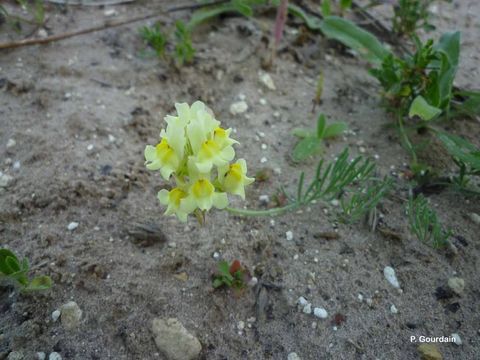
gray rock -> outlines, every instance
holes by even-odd
[[[62,356],[58,353],[57,352],[54,352],[50,353],[50,354],[48,359],[51,360],[62,360]]]
[[[8,355],[7,360],[21,360],[25,359],[25,358],[22,352],[18,351],[13,351]]]
[[[455,293],[460,296],[462,295],[465,287],[465,284],[464,279],[457,277],[453,277],[448,280],[448,285],[451,290]]]
[[[65,328],[70,330],[78,326],[82,317],[82,311],[76,302],[71,301],[61,306],[61,322],[64,327]]]
[[[38,360],[45,360],[46,358],[46,354],[43,352],[37,352],[35,356],[35,359]]]
[[[156,318],[153,319],[151,328],[157,348],[166,356],[168,360],[192,360],[198,357],[202,348],[198,339],[187,331],[183,325],[175,318],[164,319]]]
[[[292,352],[288,354],[287,359],[288,360],[301,360],[301,358],[296,354],[298,353]]]
[[[238,102],[232,103],[229,110],[232,115],[242,114],[248,110],[248,106],[246,102],[244,101],[240,101]]]
[[[5,188],[9,186],[12,182],[13,181],[13,177],[7,174],[4,174],[0,172],[0,188]]]
[[[480,225],[480,215],[476,213],[470,213],[470,217],[472,221],[476,224]]]

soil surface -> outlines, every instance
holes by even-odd
[[[195,64],[178,69],[143,52],[145,45],[138,34],[139,27],[153,22],[136,23],[48,44],[0,52],[0,170],[13,178],[0,192],[0,244],[31,260],[32,274],[49,274],[55,283],[50,291],[25,295],[8,286],[0,288],[0,360],[13,351],[23,352],[25,359],[33,359],[36,352],[58,352],[65,359],[163,359],[150,330],[152,318],[177,318],[202,344],[201,359],[285,359],[293,351],[302,359],[418,359],[417,344],[409,341],[411,336],[447,336],[458,332],[463,344],[436,344],[444,359],[478,360],[480,354],[479,224],[472,222],[470,214],[480,212],[479,199],[448,191],[437,192],[428,196],[445,227],[453,229],[452,247],[438,251],[422,243],[410,234],[404,208],[410,185],[403,175],[408,171],[409,155],[401,146],[392,119],[380,105],[380,86],[367,72],[368,65],[317,33],[303,36],[297,20],[290,21],[273,69],[268,70],[277,90],[269,90],[259,80],[263,59],[269,55],[265,45],[274,21],[274,13],[266,13],[252,20],[232,16],[207,24],[194,33]],[[336,207],[329,203],[319,203],[276,218],[242,218],[223,211],[211,211],[203,227],[192,216],[186,225],[164,214],[155,194],[167,185],[158,173],[145,170],[143,152],[146,144],[156,144],[166,114],[174,114],[174,102],[190,102],[204,100],[224,126],[235,129],[237,157],[246,158],[251,176],[265,168],[271,176],[248,187],[246,202],[231,199],[237,207],[266,208],[258,197],[268,195],[272,206],[280,185],[293,193],[301,170],[311,175],[319,158],[296,165],[289,157],[297,139],[290,132],[297,127],[313,127],[320,110],[331,120],[345,121],[350,129],[344,136],[326,143],[323,157],[330,161],[347,145],[352,156],[362,153],[376,161],[378,176],[394,176],[396,192],[384,200],[378,209],[379,223],[375,232],[362,223],[349,226],[337,222]],[[424,36],[437,38],[443,30],[462,30],[462,55],[457,84],[471,88],[479,84],[479,56],[480,2],[455,0],[451,3],[439,2],[433,22],[438,30]],[[57,34],[98,24],[109,19],[122,19],[168,8],[172,3],[139,1],[107,8],[48,4],[47,34]],[[258,277],[258,284],[237,296],[227,290],[212,290],[211,275],[219,259],[238,259]],[[70,331],[52,320],[51,313],[73,299],[83,311],[82,323]],[[445,126],[480,146],[479,121],[458,119]],[[463,295],[439,300],[438,291],[453,275],[465,279]],[[445,172],[456,169],[440,146],[431,146],[425,157]],[[296,308],[299,296],[328,311],[328,319],[319,319]],[[4,24],[0,26],[0,42],[21,39],[36,30],[26,27],[16,34]],[[320,71],[325,77],[322,103],[312,114],[312,100]],[[395,269],[402,291],[389,284],[382,273],[387,265]],[[229,105],[244,98],[249,108],[244,114],[230,115]],[[169,26],[178,18],[188,19],[189,10],[158,18]],[[79,223],[75,230],[66,229],[71,222]],[[379,8],[379,19],[389,13]],[[287,240],[287,232],[292,231],[293,240]]]

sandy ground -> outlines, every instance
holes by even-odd
[[[175,317],[202,342],[201,359],[284,359],[293,351],[304,359],[417,359],[417,344],[409,342],[412,335],[445,336],[458,332],[464,344],[438,344],[444,359],[479,359],[480,350],[479,225],[472,222],[468,214],[480,212],[479,200],[448,191],[429,196],[444,225],[453,229],[456,252],[432,249],[418,241],[409,232],[403,209],[409,183],[399,177],[409,160],[406,152],[401,148],[391,119],[379,105],[379,86],[367,72],[365,63],[343,53],[319,35],[295,46],[297,26],[287,27],[286,50],[281,52],[270,74],[278,90],[270,91],[258,81],[262,57],[267,54],[261,37],[268,36],[273,16],[252,20],[228,18],[202,28],[193,38],[197,53],[195,64],[178,71],[154,58],[139,56],[144,45],[138,35],[139,23],[45,45],[0,52],[0,170],[14,179],[0,194],[0,243],[29,258],[35,272],[49,274],[56,284],[49,292],[24,296],[9,287],[0,288],[0,359],[17,350],[32,360],[36,352],[58,351],[64,359],[162,359],[149,330],[152,317]],[[311,111],[318,72],[326,74],[323,102],[318,109],[333,119],[348,122],[350,133],[326,145],[324,157],[332,160],[347,144],[355,155],[361,140],[368,156],[378,155],[378,175],[396,175],[396,193],[385,200],[380,208],[382,226],[401,235],[394,239],[360,224],[351,226],[338,224],[331,204],[319,204],[276,218],[242,218],[213,210],[202,228],[192,217],[186,225],[164,216],[155,194],[166,185],[159,175],[144,169],[143,149],[147,143],[155,143],[165,115],[173,113],[175,102],[192,102],[199,99],[208,104],[225,126],[236,129],[237,156],[247,159],[251,175],[266,167],[274,175],[266,182],[257,182],[248,190],[246,203],[235,200],[234,205],[261,208],[260,195],[274,196],[281,184],[291,191],[301,170],[312,173],[316,160],[294,165],[289,155],[296,140],[290,131],[297,126],[313,127],[316,116]],[[436,37],[441,30],[462,29],[462,60],[457,83],[471,88],[478,84],[480,7],[477,1],[457,1],[439,6]],[[239,259],[259,277],[259,284],[237,298],[227,291],[212,291],[210,275],[218,260],[212,257],[217,251],[222,259]],[[49,7],[49,32],[58,33],[103,22],[105,9],[94,7]],[[71,299],[84,311],[81,325],[69,331],[50,319],[52,312]],[[454,275],[466,280],[464,296],[439,301],[434,293]],[[479,122],[460,118],[448,126],[479,146]],[[297,310],[296,301],[301,296],[330,313],[328,319],[321,320]],[[142,3],[116,6],[117,17],[139,15],[159,6]],[[392,287],[382,275],[385,265],[395,268],[403,293]],[[248,112],[232,117],[228,107],[243,96],[249,107]],[[156,234],[151,241],[139,239],[138,228],[152,227]],[[20,38],[2,26],[0,39]],[[440,149],[431,157],[451,167]],[[325,239],[324,233],[338,231],[338,239]],[[73,232],[66,229],[71,221],[80,223]],[[285,232],[292,231],[294,240],[287,241]],[[7,148],[8,139],[15,139],[16,145]],[[179,12],[174,17],[187,17],[189,12]],[[394,315],[390,310],[392,303],[399,311]],[[239,334],[239,321],[247,325]]]

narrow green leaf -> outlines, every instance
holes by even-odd
[[[315,31],[317,31],[321,29],[321,23],[322,23],[320,19],[316,17],[308,15],[303,9],[293,4],[289,3],[288,5],[288,9],[289,13],[303,20],[308,29]]]
[[[474,170],[480,170],[480,149],[478,149],[472,144],[468,141],[461,137],[446,133],[438,133],[437,136],[442,142],[451,156],[470,166]]]
[[[324,137],[324,133],[326,128],[326,118],[324,114],[320,114],[317,120],[317,137],[318,139],[322,139]]]
[[[409,113],[409,117],[418,116],[423,120],[428,121],[432,119],[441,114],[442,110],[427,103],[427,101],[420,95],[415,98],[410,107]]]
[[[314,136],[310,136],[305,138],[298,142],[293,151],[292,155],[293,161],[302,161],[306,159],[310,156],[319,151],[321,147],[321,140]]]
[[[438,42],[435,46],[434,49],[441,52],[445,53],[449,61],[452,66],[457,67],[459,62],[460,48],[460,34],[459,30],[454,32],[448,32],[442,35]]]
[[[348,127],[346,123],[340,122],[339,122],[328,125],[324,132],[323,137],[324,138],[336,137],[337,136],[343,133]]]
[[[353,49],[368,61],[376,65],[380,65],[385,58],[390,54],[390,51],[385,48],[375,36],[359,27],[350,21],[346,19],[334,16],[330,16],[325,18],[321,25],[321,29],[325,36],[336,40]]]
[[[331,15],[331,0],[322,0],[321,6],[321,10],[323,17],[327,17]]]
[[[300,128],[295,128],[292,132],[293,135],[302,138],[304,138],[308,136],[311,136],[312,131],[308,129]]]

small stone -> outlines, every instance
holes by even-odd
[[[308,301],[302,296],[298,298],[297,303],[302,307],[306,306],[308,303]]]
[[[22,352],[17,351],[13,351],[11,352],[10,352],[7,358],[7,360],[23,360],[24,358],[24,356]]]
[[[236,115],[241,114],[247,111],[248,110],[248,106],[246,102],[244,101],[241,101],[233,103],[230,106],[230,112],[232,115]]]
[[[434,344],[433,344],[426,343],[422,344],[417,347],[417,351],[418,351],[422,360],[442,360],[443,358],[436,345]]]
[[[50,354],[48,359],[51,360],[62,360],[62,356],[57,352],[54,352],[50,353]]]
[[[388,282],[394,287],[399,289],[400,287],[400,285],[396,276],[395,271],[392,267],[388,266],[384,268],[384,275]]]
[[[276,87],[271,76],[267,73],[262,72],[260,73],[259,74],[259,79],[262,84],[267,88],[270,90],[276,90]]]
[[[285,233],[286,237],[286,238],[288,241],[292,241],[293,239],[293,233],[292,231],[288,231]]]
[[[87,147],[88,152],[89,151],[93,150],[94,146],[93,144],[89,144]]]
[[[55,322],[59,319],[61,314],[60,310],[56,309],[58,310],[53,311],[51,315],[53,321]]]
[[[175,318],[164,319],[156,318],[152,322],[151,328],[157,348],[163,353],[168,360],[192,360],[198,357],[202,348],[198,339],[187,331],[183,325]]]
[[[452,333],[451,336],[454,340],[454,343],[458,346],[462,345],[462,341],[460,335],[457,333]]]
[[[460,296],[462,295],[465,287],[465,284],[464,279],[457,277],[453,277],[448,280],[448,285],[451,290],[456,294]]]
[[[12,168],[16,170],[20,169],[21,165],[20,161],[15,161],[13,164]]]
[[[357,297],[360,302],[362,302],[364,298],[362,294],[358,294],[358,296]]]
[[[263,143],[261,146],[262,151],[263,150],[266,150],[267,149],[267,145]]]
[[[259,196],[259,200],[262,204],[266,205],[268,204],[270,200],[268,195],[261,195]]]
[[[116,139],[113,135],[109,134],[108,137],[108,141],[111,143],[115,142]]]
[[[371,298],[367,298],[366,301],[366,302],[369,307],[373,307],[373,300]]]
[[[40,28],[37,33],[38,37],[40,38],[44,38],[48,37],[48,33],[47,32],[44,28]]]
[[[329,202],[333,205],[332,206],[338,207],[340,205],[340,201],[338,199],[334,199]]]
[[[37,352],[35,355],[35,359],[38,360],[45,360],[46,358],[46,354],[43,352]]]
[[[263,98],[260,98],[259,103],[262,105],[267,105],[267,101]]]
[[[266,157],[262,157],[260,160],[261,163],[266,163],[268,161]]]
[[[237,325],[237,329],[241,331],[245,329],[245,322],[243,321],[239,321]]]
[[[0,172],[0,188],[5,188],[9,186],[12,182],[13,181],[13,177],[7,174],[4,174]]]
[[[480,215],[476,213],[470,213],[470,218],[475,224],[480,225]]]
[[[169,242],[168,245],[168,247],[172,248],[176,248],[176,246],[177,246],[175,242]]]
[[[311,303],[307,303],[303,308],[303,313],[310,314],[312,313]]]
[[[359,152],[363,154],[364,153],[366,152],[366,148],[362,146],[360,147],[359,148]]]
[[[216,259],[217,259],[221,256],[220,255],[218,252],[214,252],[213,254],[213,258]]]
[[[76,302],[71,301],[61,306],[61,321],[63,326],[67,329],[72,329],[78,326],[82,317],[82,311]]]
[[[186,282],[188,279],[188,274],[186,272],[182,272],[180,273],[172,275],[175,276],[173,277],[180,281]]]
[[[104,16],[108,17],[112,17],[117,15],[118,13],[115,9],[111,8],[110,9],[106,9],[104,12]]]
[[[390,308],[390,312],[393,314],[397,314],[398,312],[398,310],[394,304],[392,304]]]
[[[72,231],[76,229],[79,225],[79,223],[77,222],[72,222],[68,224],[67,229],[70,231]]]
[[[16,141],[12,138],[8,139],[6,146],[7,149],[14,147],[16,145]]]
[[[248,283],[248,286],[253,287],[257,285],[258,283],[258,278],[256,277],[252,277]]]
[[[301,358],[296,354],[298,353],[292,352],[288,354],[287,359],[288,360],[301,360]]]
[[[326,319],[328,317],[328,313],[324,308],[320,308],[316,307],[315,309],[314,307],[314,315],[319,318],[322,319]]]

